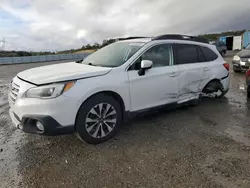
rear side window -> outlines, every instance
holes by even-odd
[[[199,63],[200,62],[205,62],[206,61],[204,56],[200,48],[197,46],[198,54]]]
[[[213,61],[218,58],[218,55],[210,49],[206,47],[202,46],[200,46],[201,49],[205,57],[206,61]]]
[[[176,63],[179,64],[186,64],[202,62],[204,59],[203,55],[199,52],[197,47],[196,45],[186,44],[175,44],[175,49]]]

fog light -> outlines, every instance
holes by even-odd
[[[18,128],[22,130],[23,129],[23,125],[21,123],[20,125],[19,123]]]
[[[44,131],[44,127],[42,123],[38,121],[37,120],[36,125],[37,129],[43,132]]]

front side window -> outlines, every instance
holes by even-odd
[[[153,67],[159,67],[171,65],[172,55],[172,46],[169,44],[162,44],[155,46],[146,51],[140,58],[138,58],[134,65],[135,67],[133,68],[137,70],[140,69],[141,61],[144,60],[149,60],[153,62]]]
[[[197,63],[202,61],[201,56],[198,52],[198,49],[196,45],[186,44],[175,44],[175,52],[176,60],[177,64],[184,64]]]
[[[83,64],[95,66],[110,67],[117,67],[123,64],[133,55],[146,43],[140,42],[116,42],[118,43],[114,43],[102,48],[86,57],[81,63]]]

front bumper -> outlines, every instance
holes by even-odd
[[[70,134],[74,133],[74,125],[64,126],[60,125],[55,119],[49,116],[43,115],[24,115],[21,120],[19,118],[10,108],[9,113],[11,118],[13,123],[14,123],[17,128],[22,130],[27,133],[31,133],[36,134],[51,136],[59,135]],[[43,131],[39,130],[36,126],[36,122],[38,121],[43,125],[44,129]]]
[[[237,70],[244,71],[249,70],[250,66],[250,63],[249,62],[241,61],[232,61],[233,67],[233,68]]]
[[[49,99],[25,98],[24,96],[26,91],[32,87],[36,87],[33,85],[28,83],[21,80],[17,77],[15,77],[10,87],[9,98],[10,112],[10,116],[13,122],[17,128],[21,129],[25,132],[42,134],[47,135],[56,135],[60,134],[71,133],[72,131],[71,125],[75,124],[76,115],[80,105],[76,98],[71,98],[67,96],[63,95],[53,99]],[[37,130],[35,122],[38,121],[44,124],[45,131],[43,133]],[[31,119],[33,121],[27,121],[27,119]],[[13,86],[15,87],[13,90]]]

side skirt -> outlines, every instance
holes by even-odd
[[[184,106],[197,105],[199,103],[200,99],[194,99],[181,103],[174,102],[176,103],[171,103],[150,108],[137,111],[129,112],[131,111],[125,111],[124,118],[124,122],[126,122],[138,116],[148,115],[154,113],[158,111],[161,111],[166,110],[166,111],[170,110],[170,111]]]

